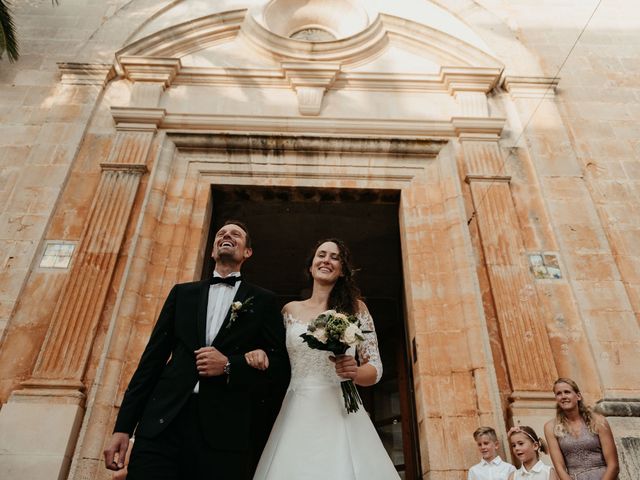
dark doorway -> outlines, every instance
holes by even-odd
[[[225,220],[231,218],[246,222],[251,232],[255,253],[243,268],[243,275],[255,283],[276,292],[283,306],[288,301],[307,298],[309,283],[304,274],[304,262],[317,240],[329,237],[342,238],[350,248],[358,271],[357,279],[375,323],[384,370],[383,378],[376,386],[360,389],[366,408],[402,478],[419,479],[419,462],[414,410],[411,371],[405,334],[401,252],[398,219],[399,192],[394,190],[377,190],[226,186],[213,186],[212,191],[212,219],[207,252],[211,250],[213,235]],[[205,265],[203,275],[210,275],[214,266],[210,260]]]

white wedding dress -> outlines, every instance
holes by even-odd
[[[331,353],[312,349],[300,338],[308,326],[285,314],[287,348],[292,368],[291,381],[253,480],[391,480],[400,479],[368,415],[362,405],[357,412],[348,414],[345,409],[340,385],[341,379],[335,372],[334,364],[327,359]],[[358,357],[377,368],[377,381],[383,373],[375,333],[370,333],[358,348]],[[371,318],[368,314],[361,314],[362,330],[374,330]]]

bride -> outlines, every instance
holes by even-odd
[[[349,250],[341,240],[331,239],[319,242],[306,267],[313,281],[312,296],[305,301],[291,302],[283,307],[287,347],[292,369],[291,381],[280,411],[258,465],[254,480],[323,480],[328,478],[340,480],[393,480],[399,477],[364,407],[353,413],[346,412],[339,382],[349,379],[361,387],[375,384],[383,374],[373,322],[365,304],[360,299],[359,291],[354,282]],[[307,324],[328,309],[358,316],[363,331],[371,331],[357,348],[357,361],[352,350],[336,358],[329,352],[310,349],[299,336],[307,331]],[[256,350],[246,354],[246,360],[253,367],[263,369],[268,367],[268,358],[262,350]]]

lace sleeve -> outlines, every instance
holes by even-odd
[[[367,363],[373,366],[376,370],[376,384],[382,376],[383,368],[378,346],[377,336],[375,330],[373,320],[366,306],[362,305],[360,312],[358,312],[357,317],[361,323],[361,330],[371,332],[364,335],[365,340],[358,345],[357,350],[358,356],[361,364]]]

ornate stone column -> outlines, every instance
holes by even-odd
[[[12,393],[9,401],[0,414],[0,431],[11,431],[11,438],[6,440],[0,436],[0,450],[15,451],[16,455],[2,455],[3,472],[17,469],[21,460],[18,446],[30,444],[28,450],[31,457],[39,456],[37,466],[25,476],[31,479],[56,479],[66,476],[84,412],[85,389],[84,378],[107,293],[122,245],[141,177],[147,170],[147,157],[158,126],[164,116],[164,110],[156,108],[162,92],[173,77],[179,66],[179,61],[159,59],[146,62],[122,63],[128,77],[135,82],[131,99],[137,106],[113,108],[116,130],[114,142],[106,162],[100,162],[101,175],[79,244],[78,249],[53,313],[46,336],[30,378],[21,384],[23,388]]]
[[[510,177],[504,174],[504,162],[498,142],[502,127],[489,126],[483,130],[470,130],[467,126],[471,117],[487,115],[488,111],[485,93],[466,89],[456,94],[462,116],[454,119],[464,159],[465,179],[469,186],[480,239],[494,302],[512,390],[510,414],[515,423],[529,424],[539,428],[548,416],[548,408],[553,406],[549,387],[557,376],[545,323],[547,313],[537,297],[536,289],[528,267],[526,254],[510,186]]]

